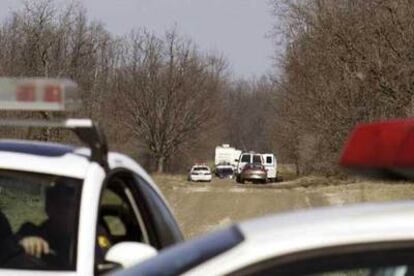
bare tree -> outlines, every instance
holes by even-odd
[[[190,41],[183,39],[174,31],[168,32],[164,38],[160,39],[147,32],[133,32],[124,48],[124,63],[119,71],[117,83],[119,98],[126,116],[125,124],[146,146],[153,155],[157,165],[157,171],[163,172],[166,164],[179,148],[207,126],[209,121],[214,117],[214,105],[211,101],[218,95],[221,72],[223,68],[218,60],[208,57],[202,56]]]

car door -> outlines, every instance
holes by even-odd
[[[273,154],[263,154],[264,165],[267,171],[267,177],[273,180],[276,178],[276,172],[275,159]]]
[[[238,168],[236,169],[238,169],[237,173],[240,174],[245,165],[249,163],[252,163],[252,155],[250,154],[242,154],[239,161]]]

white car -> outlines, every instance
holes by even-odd
[[[74,146],[44,142],[20,140],[0,140],[0,273],[10,275],[91,275],[105,273],[120,267],[125,268],[156,254],[159,250],[183,240],[182,234],[173,215],[164,198],[151,178],[137,163],[127,156],[114,152],[108,152],[105,138],[97,126],[90,119],[69,119],[61,121],[0,121],[0,127],[58,127],[72,130],[87,147]],[[29,102],[25,99],[21,106],[18,101],[13,102],[15,109],[48,110],[51,97],[48,102],[35,101]],[[68,99],[68,95],[55,95],[66,91],[53,85],[53,94],[56,101]],[[54,110],[64,109],[65,102],[52,102]],[[4,100],[0,84],[0,107],[10,107]],[[43,87],[36,87],[37,94],[42,94]],[[19,91],[20,96],[31,91]],[[42,80],[42,84],[47,84],[48,80]],[[6,102],[14,101],[7,97]]]
[[[189,172],[188,179],[189,181],[198,182],[210,182],[212,179],[212,174],[210,168],[206,165],[194,165]]]
[[[115,274],[120,276],[135,275],[290,275],[330,275],[405,276],[414,275],[414,201],[362,204],[339,207],[328,207],[270,216],[237,224],[197,239],[180,244],[163,251],[157,256],[147,260],[136,266]],[[343,153],[340,163],[343,167],[360,173],[383,178],[414,180],[414,119],[399,121],[383,122],[358,126],[352,134]]]
[[[160,252],[158,256],[147,260],[136,266],[114,275],[118,276],[147,275],[302,275],[392,275],[397,276],[410,275],[414,269],[414,202],[409,202],[370,204],[345,207],[332,207],[271,216],[244,222],[178,245]]]

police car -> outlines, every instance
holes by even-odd
[[[108,147],[103,133],[95,123],[88,119],[67,119],[59,121],[30,121],[8,120],[0,121],[0,127],[27,128],[39,127],[48,128],[62,128],[72,130],[86,146],[83,147],[36,141],[14,140],[0,140],[0,273],[11,275],[55,274],[60,275],[90,275],[104,273],[116,269],[128,267],[156,254],[158,250],[182,241],[182,234],[173,215],[161,193],[151,178],[134,160],[122,154],[108,151]],[[0,109],[34,111],[43,110],[64,111],[77,103],[76,92],[76,84],[70,81],[43,79],[0,79]]]
[[[225,229],[162,251],[157,256],[115,275],[119,276],[140,275],[291,275],[338,275],[403,276],[414,275],[414,201],[384,203],[364,204],[342,207],[329,207],[270,216],[236,224]],[[341,165],[347,169],[360,173],[382,178],[403,179],[414,179],[414,120],[404,120],[360,125],[352,134],[341,159]]]
[[[207,182],[211,182],[212,178],[212,174],[209,166],[208,166],[204,164],[197,164],[193,166],[192,167],[189,172],[188,177],[188,181],[198,182],[201,181]]]

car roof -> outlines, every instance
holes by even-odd
[[[364,244],[371,243],[401,241],[414,241],[414,201],[406,201],[402,202],[356,204],[340,207],[326,207],[268,216],[239,223],[238,227],[245,239],[243,243],[228,252],[224,253],[217,262],[207,262],[196,269],[210,269],[215,266],[222,266],[220,273],[226,273],[234,269],[233,264],[227,264],[231,259],[238,258],[238,265],[241,267],[279,256],[323,248],[328,248],[346,245]]]
[[[217,164],[216,169],[232,169],[235,168],[231,165],[218,165]]]
[[[28,140],[17,140],[0,139],[0,168],[4,169],[25,171],[72,177],[82,179],[86,177],[86,174],[91,163],[89,159],[90,155],[90,149],[83,147],[76,146],[57,143]],[[132,170],[145,180],[159,193],[159,189],[151,178],[140,165],[126,155],[115,152],[108,152],[108,161],[110,169],[125,168]]]
[[[33,141],[11,140],[0,140],[0,151],[31,154],[35,155],[46,156],[61,156],[68,153],[72,153],[76,148],[73,146],[65,145],[56,143]]]
[[[90,162],[87,155],[81,153],[77,153],[79,147],[55,143],[26,140],[0,140],[0,169],[17,170],[40,173],[65,176],[77,178],[81,179],[85,178]]]
[[[238,225],[246,238],[254,239],[259,237],[272,236],[278,233],[280,234],[288,232],[292,234],[292,230],[305,232],[314,230],[333,233],[334,235],[339,234],[346,228],[351,225],[359,225],[350,233],[346,235],[357,234],[359,229],[362,233],[367,229],[389,229],[389,222],[394,221],[407,226],[413,227],[412,236],[414,239],[414,201],[403,201],[399,202],[377,203],[363,203],[344,206],[328,207],[324,207],[272,215],[243,222]]]
[[[207,165],[193,165],[192,168],[209,168],[209,166]]]

